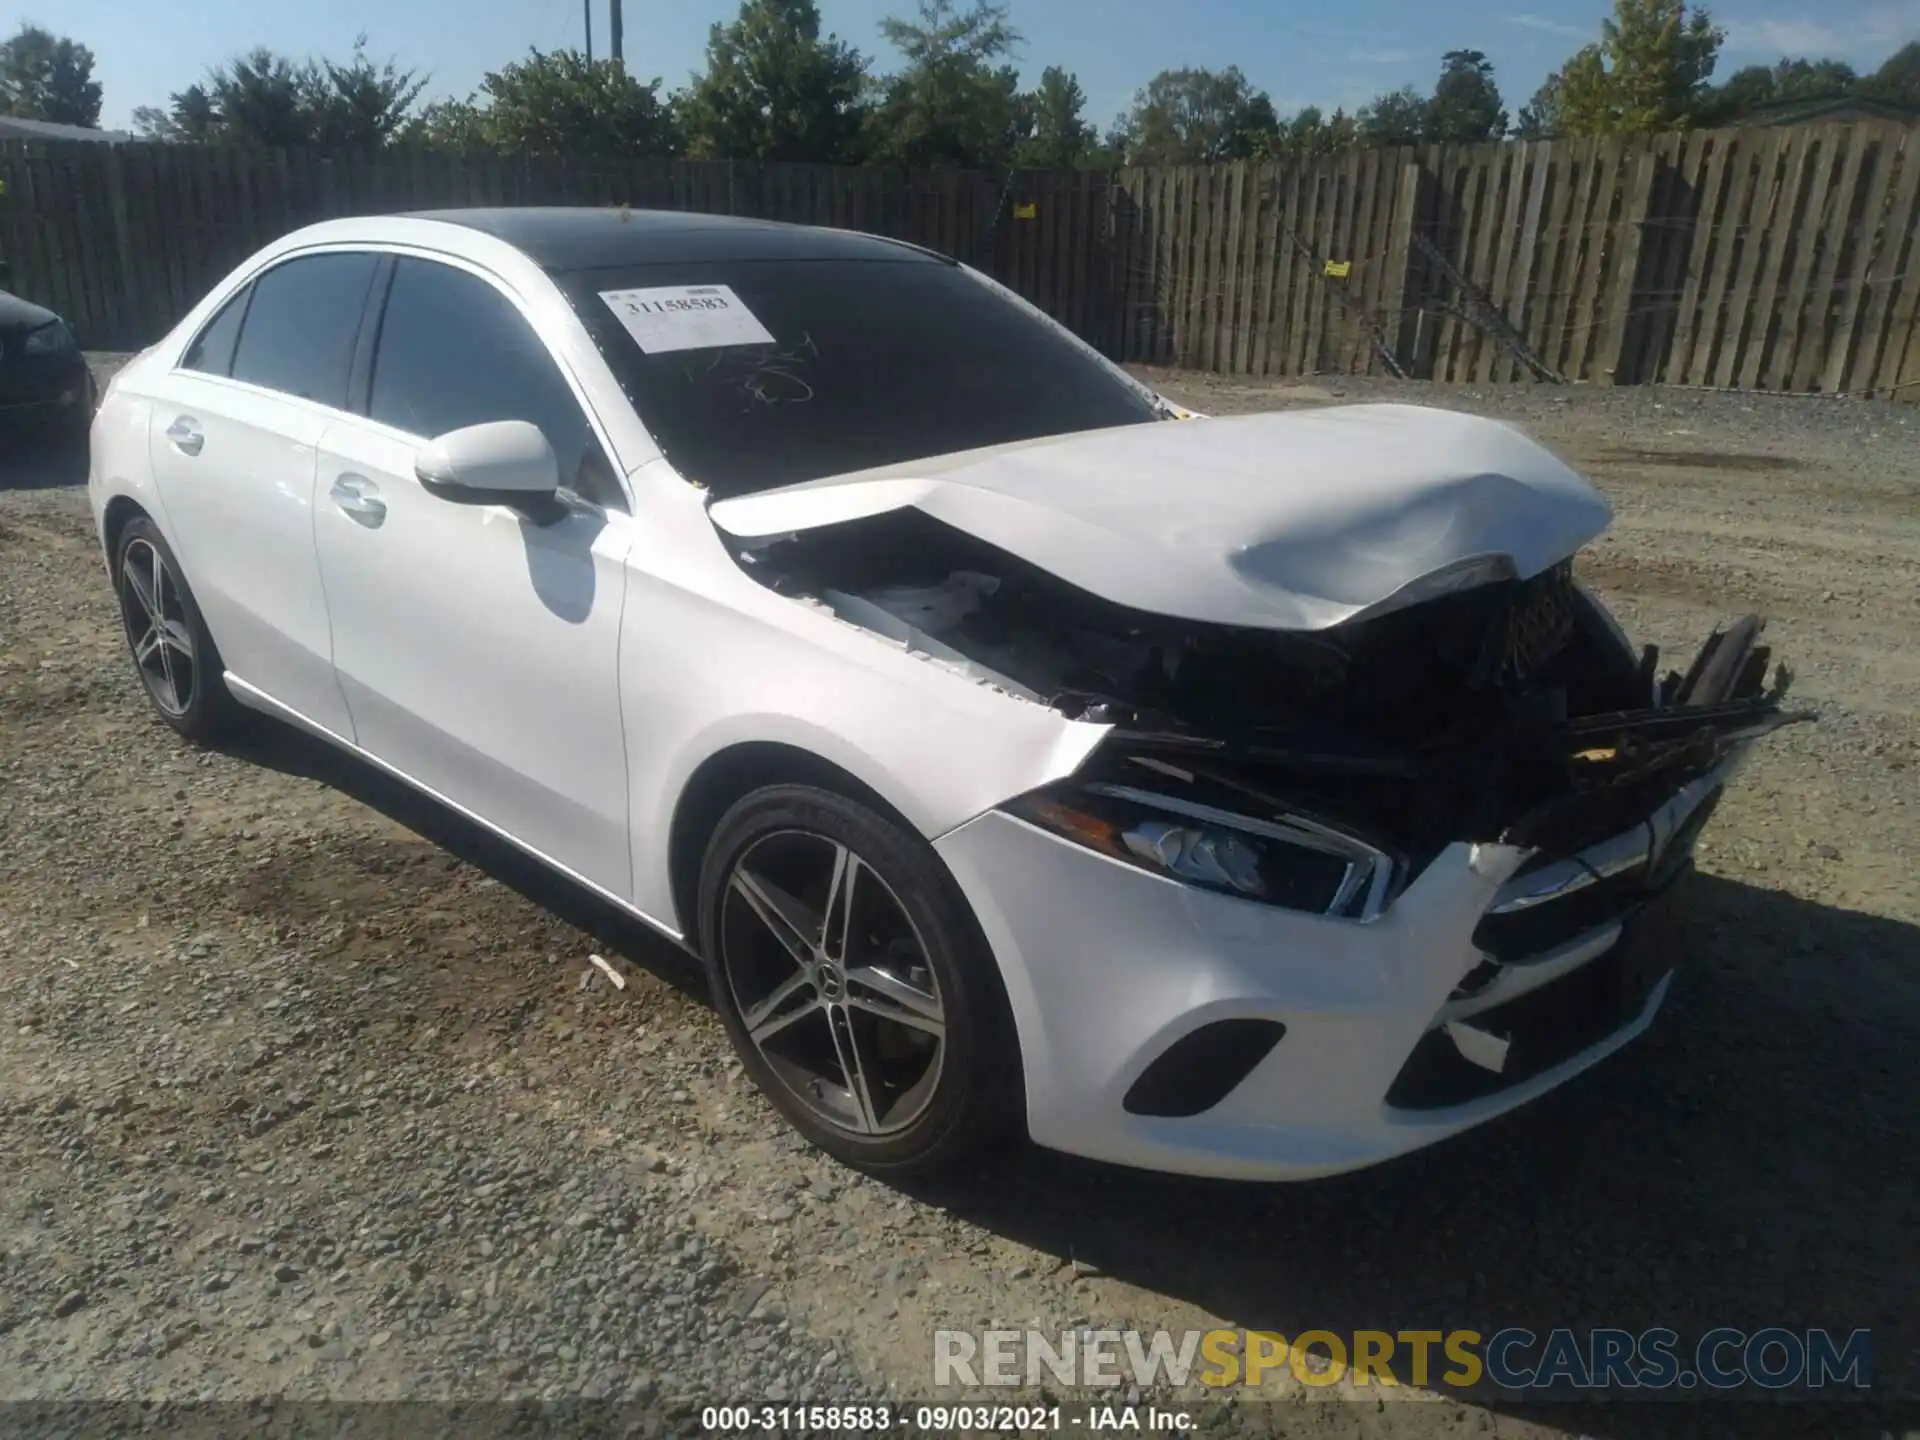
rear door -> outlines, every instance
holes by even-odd
[[[289,258],[258,276],[210,320],[159,389],[149,441],[151,462],[173,542],[228,673],[335,734],[351,737],[350,719],[333,673],[329,619],[314,547],[315,445],[345,405],[354,348],[379,258],[367,252],[329,252]]]
[[[335,667],[362,749],[616,897],[629,897],[626,770],[618,684],[618,646],[628,541],[626,500],[595,428],[557,362],[506,290],[476,269],[403,255],[394,265],[375,337],[361,418],[338,420],[319,446],[317,546],[332,618]],[[427,439],[466,426],[510,418],[539,425],[560,460],[566,517],[543,526],[506,507],[458,504],[430,495],[415,478],[415,454]]]

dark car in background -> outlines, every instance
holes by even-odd
[[[89,368],[70,327],[54,312],[0,289],[0,449],[11,450],[24,441],[84,442],[93,411],[96,392]]]

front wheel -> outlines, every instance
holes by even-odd
[[[1012,1124],[1019,1110],[1018,1061],[1011,1020],[993,961],[956,886],[924,839],[861,804],[813,786],[781,785],[756,791],[731,807],[709,843],[700,880],[700,935],[714,1001],[745,1068],[776,1107],[807,1139],[845,1162],[873,1172],[901,1175],[945,1168]]]

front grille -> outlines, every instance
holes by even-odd
[[[1544,668],[1567,646],[1575,627],[1574,591],[1570,563],[1562,563],[1524,583],[1506,616],[1500,666],[1503,677],[1519,683]]]

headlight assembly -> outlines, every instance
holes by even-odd
[[[58,319],[27,334],[23,342],[22,353],[26,355],[54,355],[68,353],[75,348],[74,336],[65,323]]]
[[[1305,817],[1283,815],[1267,818],[1241,815],[1154,792],[1116,784],[1067,782],[1024,795],[1002,807],[1009,813],[1107,856],[1182,883],[1296,910],[1346,919],[1371,919],[1385,902],[1393,871],[1391,857],[1367,844]]]

